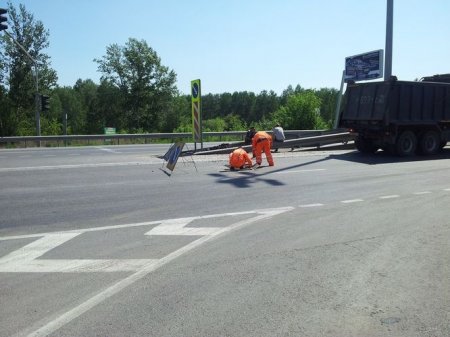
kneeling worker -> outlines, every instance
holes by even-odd
[[[252,161],[250,157],[246,151],[242,148],[240,147],[232,152],[229,156],[229,161],[230,169],[236,169],[251,168],[253,165]]]

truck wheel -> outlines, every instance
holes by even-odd
[[[372,141],[360,136],[357,136],[355,140],[355,145],[358,150],[363,153],[375,153],[378,149],[373,143]]]
[[[413,131],[407,130],[401,133],[397,140],[396,145],[396,150],[398,155],[401,156],[411,156],[415,153],[417,146],[417,138]]]
[[[422,135],[420,139],[419,144],[420,153],[424,155],[432,155],[437,153],[440,149],[441,140],[440,137],[439,133],[435,131],[427,131]]]

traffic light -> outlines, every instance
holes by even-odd
[[[41,95],[41,110],[42,112],[46,112],[49,111],[49,101],[50,97],[46,95]]]
[[[7,14],[7,10],[2,8],[0,8],[0,31],[6,30],[9,27],[5,24],[3,24],[3,22],[7,22],[7,17],[3,15]]]

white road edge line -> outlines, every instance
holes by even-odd
[[[156,270],[184,254],[196,248],[206,242],[214,239],[223,234],[227,233],[255,222],[270,218],[274,216],[294,209],[294,207],[285,207],[272,209],[256,211],[253,212],[261,215],[243,220],[223,228],[212,235],[202,237],[190,243],[162,258],[157,261],[153,261],[143,266],[143,268],[104,290],[77,306],[63,314],[57,318],[49,322],[40,328],[26,335],[29,337],[37,337],[49,335],[102,302],[118,293],[125,288],[129,286]]]

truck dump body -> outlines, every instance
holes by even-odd
[[[351,129],[358,135],[355,141],[358,150],[368,153],[375,152],[381,148],[402,156],[411,155],[417,150],[422,154],[433,154],[442,149],[450,138],[450,83],[444,83],[445,77],[438,77],[441,82],[421,81],[416,82],[392,80],[388,81],[354,84],[349,84],[344,97],[344,105],[341,111],[339,121],[339,127]]]
[[[423,82],[389,81],[377,82],[349,85],[345,94],[345,103],[344,108],[341,114],[340,126],[350,128],[360,125],[369,124],[376,122],[382,123],[385,127],[392,123],[400,125],[409,124],[432,124],[446,121],[450,121],[450,84],[445,83]]]

